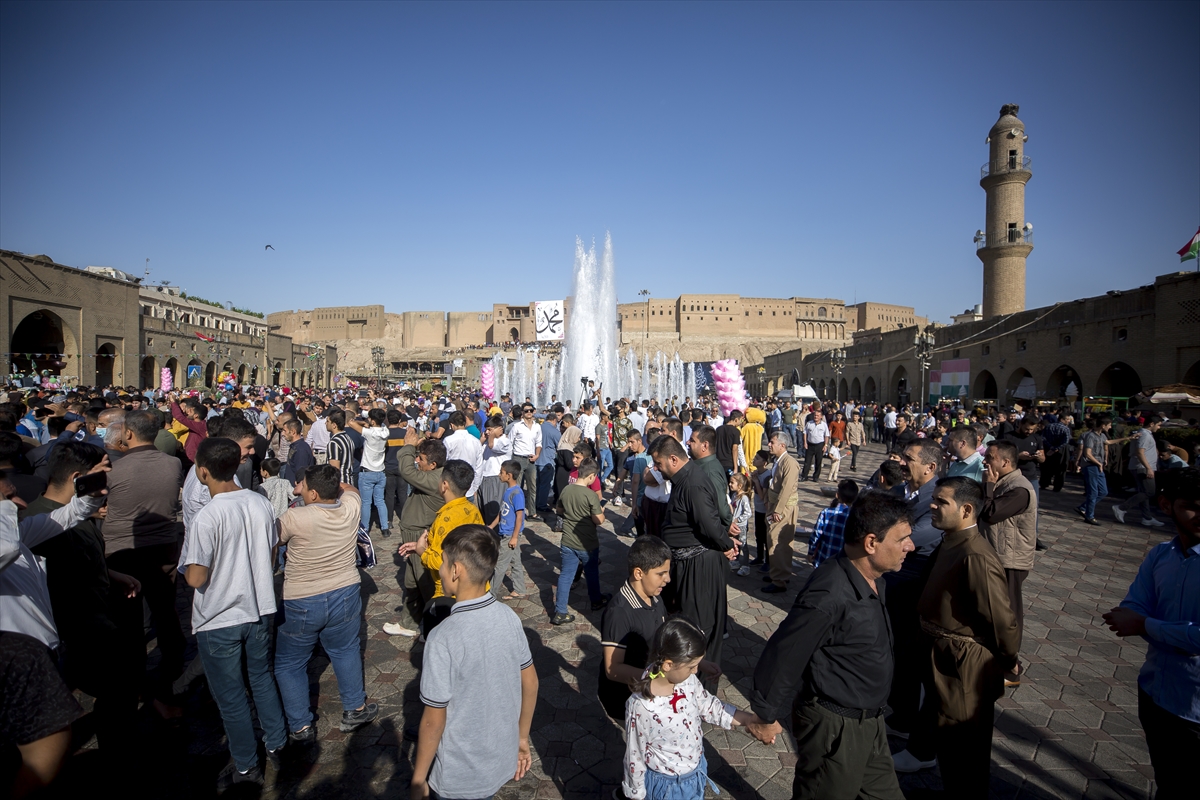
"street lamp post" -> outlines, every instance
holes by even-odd
[[[384,354],[385,352],[383,346],[376,346],[371,348],[371,354],[376,370],[377,389],[382,389],[383,379]]]
[[[845,367],[846,359],[846,354],[845,349],[834,349],[831,353],[831,362],[833,371],[835,375],[835,403],[840,403],[840,377]]]
[[[914,346],[920,369],[919,400],[918,408],[923,409],[927,402],[926,374],[931,364],[932,353],[935,341],[930,329],[926,328],[923,332],[919,332],[914,335]]]
[[[643,353],[643,364],[645,364],[647,359],[648,337],[649,298],[650,294],[649,290],[643,289],[638,294],[645,299],[644,320]]]

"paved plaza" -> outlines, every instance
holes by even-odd
[[[1149,798],[1152,772],[1137,712],[1136,677],[1146,649],[1141,639],[1120,641],[1105,628],[1099,616],[1121,600],[1147,549],[1173,535],[1172,530],[1116,525],[1105,502],[1101,527],[1084,526],[1072,509],[1081,501],[1081,484],[1070,479],[1062,494],[1043,493],[1040,538],[1047,547],[1025,585],[1026,627],[1022,656],[1029,669],[1021,685],[999,701],[993,752],[992,788],[995,798]],[[622,738],[595,698],[601,651],[598,627],[603,612],[591,612],[583,580],[570,596],[577,623],[556,628],[548,623],[558,560],[558,535],[535,522],[524,548],[524,562],[537,590],[526,601],[509,603],[524,621],[541,686],[532,730],[533,768],[521,781],[506,785],[497,796],[500,800],[607,799],[621,777]],[[392,556],[396,539],[375,540],[381,563],[363,578],[363,592],[367,599],[365,672],[368,697],[381,705],[381,721],[348,735],[337,730],[341,710],[333,672],[322,653],[309,669],[318,708],[319,742],[287,759],[281,771],[268,770],[264,798],[405,798],[416,746],[402,734],[420,720],[419,673],[422,646],[413,640],[385,635],[381,629],[402,603]],[[210,795],[214,777],[228,759],[218,715],[205,689],[199,686],[191,693],[185,722],[174,728],[154,723],[154,751],[146,761],[155,786],[173,797]],[[724,699],[746,709],[757,658],[809,573],[802,545],[797,548],[797,577],[787,595],[763,595],[759,573],[729,579],[730,622],[719,692]],[[743,732],[713,729],[707,734],[709,774],[732,798],[790,798],[794,754],[786,735],[769,748]],[[624,578],[626,550],[632,539],[612,532],[624,528],[624,508],[610,506],[602,541],[601,579],[605,591],[614,591]],[[68,768],[67,788],[84,789],[99,772],[92,738]],[[802,520],[809,526],[828,501],[816,483],[801,484]],[[882,458],[882,446],[870,445],[860,455],[860,471],[843,474],[864,481]],[[936,769],[900,778],[903,788],[942,788]]]

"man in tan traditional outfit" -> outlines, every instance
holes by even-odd
[[[943,540],[932,556],[929,577],[917,606],[922,630],[932,641],[930,656],[932,679],[939,701],[937,712],[937,755],[947,796],[960,800],[988,797],[994,702],[1004,694],[1004,674],[1015,666],[1021,636],[1009,601],[1006,574],[995,551],[977,528],[977,514],[984,501],[981,484],[969,478],[958,476],[938,480],[931,504],[933,525],[944,532]]]
[[[980,530],[996,552],[1005,572],[1010,603],[1015,616],[1019,632],[1023,633],[1023,606],[1022,585],[1034,564],[1037,538],[1038,503],[1034,487],[1018,467],[1018,449],[1012,441],[993,441],[988,447],[985,459],[985,502],[977,514]],[[1019,663],[1005,677],[1005,687],[1019,685],[1021,668]]]
[[[767,542],[769,558],[769,576],[765,579],[770,583],[762,589],[766,593],[784,593],[792,577],[793,543],[798,516],[797,486],[799,478],[799,464],[787,451],[792,444],[789,434],[781,431],[773,434],[767,447],[775,458],[773,474],[768,487],[766,509],[768,525]]]

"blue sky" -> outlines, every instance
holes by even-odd
[[[900,302],[941,321],[980,301],[982,278],[971,235],[984,224],[984,194],[978,183],[987,133],[1004,102],[1020,103],[1033,165],[1025,216],[1036,228],[1027,281],[1029,307],[1140,285],[1180,267],[1174,252],[1196,232],[1200,212],[1200,3],[778,3],[94,4],[4,3],[0,8],[0,246],[78,266],[105,265],[168,280],[200,296],[265,311],[381,302],[390,310],[488,310],[491,303],[560,298],[569,291],[574,239],[613,235],[621,302],[692,291]]]

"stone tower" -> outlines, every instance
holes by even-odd
[[[1024,217],[1025,186],[1031,177],[1031,161],[1023,154],[1026,138],[1024,125],[1017,117],[1020,108],[1014,104],[1002,105],[999,119],[992,127],[987,140],[989,147],[989,161],[982,166],[980,186],[986,191],[986,230],[976,232],[977,254],[983,264],[983,315],[985,319],[1025,310],[1025,277],[1026,259],[1033,248],[1032,224],[1026,224]]]

